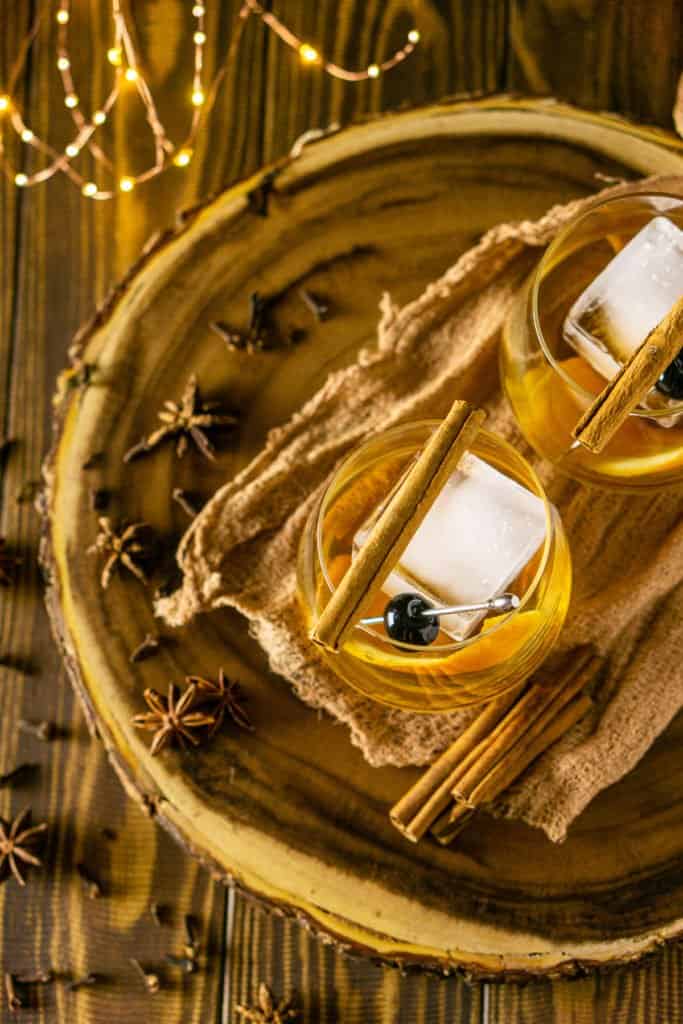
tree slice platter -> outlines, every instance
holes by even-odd
[[[300,704],[284,681],[270,673],[242,618],[223,610],[165,638],[157,656],[133,665],[128,658],[146,634],[160,629],[152,614],[152,592],[129,574],[117,575],[106,592],[99,587],[100,561],[87,552],[98,531],[91,491],[102,488],[109,494],[108,516],[151,523],[172,550],[189,520],[171,496],[176,486],[206,497],[257,454],[269,429],[282,422],[318,388],[330,371],[349,362],[374,337],[381,293],[387,289],[400,304],[416,296],[487,229],[499,221],[537,217],[555,202],[593,193],[609,178],[683,172],[683,144],[669,135],[554,103],[497,98],[479,102],[444,104],[381,118],[310,143],[278,165],[180,218],[177,227],[149,244],[139,263],[77,340],[77,352],[95,368],[89,386],[62,378],[57,402],[55,442],[47,462],[43,559],[48,579],[48,604],[56,635],[90,722],[129,792],[219,877],[308,922],[349,950],[396,963],[497,977],[574,971],[634,958],[683,932],[683,718],[679,717],[634,772],[593,802],[559,847],[534,829],[480,817],[450,849],[408,844],[389,824],[387,810],[418,774],[408,769],[371,769],[349,742],[347,730]],[[148,685],[161,691],[187,673],[215,674],[220,665],[245,688],[256,728],[253,735],[226,728],[205,748],[150,757],[147,736],[131,727]],[[192,453],[178,461],[170,445],[129,466],[121,458],[133,443],[153,429],[163,400],[179,397],[190,373],[196,373],[207,397],[221,397],[241,413],[238,440],[224,444],[215,465]],[[245,329],[250,295],[278,296],[274,317],[281,336],[303,327],[304,341],[267,353],[231,352],[209,326],[215,319]],[[299,297],[301,285],[325,296],[335,314],[318,325]],[[104,453],[93,469],[82,469],[94,452]]]

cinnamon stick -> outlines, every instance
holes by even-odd
[[[500,721],[519,695],[521,687],[516,687],[487,705],[481,713],[460,736],[431,766],[390,810],[390,819],[396,828],[415,843],[424,835],[438,815],[452,802],[451,791],[455,782],[454,771],[466,763],[470,754]]]
[[[639,347],[635,350],[616,376],[610,381],[577,423],[571,434],[579,444],[598,455],[602,451],[631,412],[654,385],[662,373],[683,348],[683,295],[663,319],[650,333]]]
[[[323,611],[311,634],[312,641],[331,652],[338,652],[357,620],[363,616],[383,584],[386,577],[400,557],[465,452],[470,446],[485,418],[484,411],[473,409],[467,402],[456,400],[446,417],[434,433],[394,494]]]
[[[491,803],[513,783],[526,769],[529,765],[584,716],[593,703],[588,695],[579,695],[553,716],[550,711],[538,721],[531,735],[511,752],[510,757],[499,762],[472,793],[470,802],[478,806],[484,803]],[[442,845],[447,845],[458,835],[474,813],[473,807],[457,802],[450,810],[440,816],[432,830],[435,837]]]

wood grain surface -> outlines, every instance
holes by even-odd
[[[640,967],[576,982],[547,982],[503,988],[407,977],[362,961],[348,961],[297,926],[228,896],[125,798],[100,749],[89,737],[49,635],[34,559],[39,525],[31,504],[15,502],[18,490],[37,476],[47,436],[50,396],[71,336],[138,254],[148,235],[172,222],[174,212],[287,151],[299,131],[380,110],[439,98],[446,93],[514,88],[556,92],[592,105],[630,111],[669,128],[669,110],[681,59],[681,3],[611,3],[409,2],[370,3],[348,0],[311,4],[290,0],[277,8],[295,28],[305,28],[334,55],[358,63],[389,50],[415,20],[423,34],[423,45],[411,64],[375,83],[347,87],[300,66],[292,54],[259,26],[251,23],[192,166],[109,206],[87,203],[62,178],[29,195],[0,180],[0,431],[19,439],[2,474],[0,530],[26,556],[17,589],[0,593],[0,654],[11,663],[0,668],[2,714],[0,772],[28,759],[40,767],[25,786],[0,793],[0,813],[15,813],[27,802],[52,826],[45,871],[35,874],[24,892],[10,882],[0,889],[2,970],[28,971],[51,964],[63,972],[97,971],[106,979],[99,987],[68,994],[62,984],[40,989],[38,1008],[21,1016],[38,1021],[231,1021],[234,996],[250,998],[262,977],[280,988],[289,981],[302,993],[303,1021],[319,1021],[664,1021],[681,1019],[679,951],[669,947]],[[183,132],[187,91],[187,9],[179,0],[151,0],[139,6],[139,32],[151,80],[162,100],[162,113],[176,138]],[[153,965],[178,938],[180,914],[192,909],[212,943],[202,973],[182,982],[170,976],[158,997],[145,995],[126,961],[132,954]],[[21,77],[18,93],[35,128],[64,141],[68,138],[54,64],[54,25],[47,21]],[[77,0],[72,27],[81,95],[94,106],[103,93],[107,64],[90,56],[110,43],[111,31],[106,4]],[[113,119],[110,139],[120,173],[150,160],[141,117],[132,104]],[[33,0],[0,0],[0,83],[4,82],[38,3]],[[227,45],[239,2],[223,0],[209,8],[208,64],[215,64]],[[102,877],[107,895],[97,903],[87,900],[73,867],[86,854]],[[50,746],[16,731],[21,717],[55,721],[63,732]],[[173,924],[160,933],[145,915],[149,898],[169,903]],[[612,31],[617,17],[622,45],[618,53]],[[116,840],[101,835],[102,826],[116,830]],[[571,61],[565,37],[581,59]],[[2,1021],[12,1019],[3,1000]]]

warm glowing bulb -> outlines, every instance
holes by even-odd
[[[92,120],[95,125],[101,125],[105,122],[107,117],[106,113],[102,110],[98,110],[94,112]]]
[[[202,31],[196,31],[193,36],[193,41],[194,39],[195,44],[200,45],[204,44],[206,41],[206,34]]]
[[[66,57],[59,57],[57,61],[57,66],[60,71],[67,71],[70,67],[70,60]]]
[[[28,178],[26,174],[20,172],[15,175],[14,179],[15,183],[18,187],[22,187],[26,186],[28,182]]]
[[[30,143],[35,137],[33,132],[29,128],[24,128],[21,132],[21,139],[26,143]]]
[[[204,6],[200,4],[195,4],[192,9],[192,13],[195,17],[200,18],[205,14],[205,10]]]
[[[73,143],[66,146],[65,151],[66,155],[70,158],[73,158],[77,156],[79,152],[79,147]]]
[[[192,99],[192,104],[197,107],[201,106],[205,101],[205,97],[204,93],[201,89],[197,89],[193,91],[191,99]]]
[[[119,187],[122,192],[129,192],[133,190],[135,183],[133,179],[129,177],[125,176],[120,179],[119,183]]]
[[[189,164],[192,158],[192,150],[185,148],[178,151],[173,158],[173,163],[179,167],[184,167]]]
[[[64,25],[68,23],[70,15],[68,11],[64,9],[59,9],[56,15],[56,19],[59,24]]]
[[[5,95],[0,95],[0,113],[9,110],[11,103],[9,96]]]
[[[128,67],[125,72],[125,77],[127,81],[131,82],[135,82],[138,78],[138,71],[132,67]]]
[[[307,63],[314,63],[319,59],[319,55],[316,49],[308,43],[303,43],[299,48],[299,54],[302,60]]]
[[[415,44],[419,43],[420,37],[420,32],[416,29],[412,29],[408,34],[408,39],[410,43]]]
[[[93,182],[86,182],[82,187],[81,191],[84,196],[89,197],[93,197],[98,192],[97,185]]]
[[[122,52],[120,48],[116,47],[112,47],[107,50],[107,59],[112,65],[117,66],[121,65],[122,61]]]
[[[79,100],[78,96],[74,93],[70,93],[66,95],[64,100],[65,106],[70,109],[72,109],[78,106]]]
[[[367,68],[367,73],[370,78],[375,78],[379,77],[380,71],[380,67],[376,64],[372,64]]]

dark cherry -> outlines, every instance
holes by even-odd
[[[434,606],[416,593],[404,593],[396,596],[387,605],[384,614],[384,621],[386,630],[389,637],[394,640],[415,645],[427,646],[435,640],[439,632],[439,619],[435,616],[421,616],[422,611],[428,611]]]
[[[656,387],[659,392],[677,401],[683,400],[683,349],[662,374],[657,382]]]

